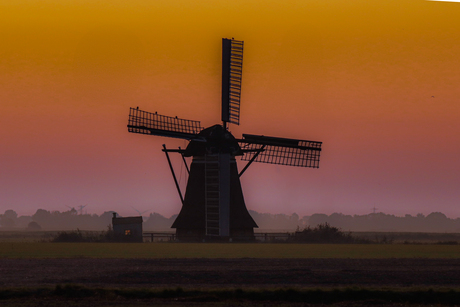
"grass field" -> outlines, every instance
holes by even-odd
[[[142,306],[265,306],[398,306],[455,305],[460,301],[459,272],[460,244],[432,244],[438,242],[457,242],[456,238],[431,235],[426,242],[431,244],[398,244],[402,239],[417,242],[419,233],[407,238],[388,236],[394,244],[303,244],[269,243],[55,243],[49,242],[58,232],[2,232],[0,236],[0,278],[0,305],[7,307],[40,306],[117,306],[121,307]],[[371,238],[381,234],[371,234]]]
[[[370,258],[460,258],[460,245],[416,245],[394,244],[270,244],[206,243],[50,243],[0,242],[0,258],[129,258],[353,258],[357,259]]]
[[[345,244],[193,243],[58,243],[36,242],[0,242],[1,275],[0,284],[7,285],[0,288],[0,305],[8,307],[37,306],[117,306],[121,307],[138,306],[280,306],[387,306],[456,305],[460,300],[458,258],[460,258],[460,245],[406,244]]]

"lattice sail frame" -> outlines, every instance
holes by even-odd
[[[140,110],[137,108],[130,108],[130,111],[128,123],[128,131],[133,133],[148,134],[160,135],[173,137],[186,138],[192,137],[198,134],[202,129],[199,121],[188,120],[175,117],[171,117],[148,112]]]
[[[243,50],[243,41],[239,41],[231,39],[223,39],[222,46],[222,121],[239,125],[240,109],[241,86],[242,76]]]
[[[322,142],[311,141],[268,137],[260,136],[244,135],[245,140],[240,140],[239,143],[244,154],[241,159],[245,161],[255,160],[252,161],[256,162],[293,166],[304,167],[319,168],[319,164]]]

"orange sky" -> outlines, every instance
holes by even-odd
[[[249,133],[324,141],[320,169],[302,169],[261,164],[251,166],[242,179],[248,208],[261,212],[310,214],[320,212],[327,213],[368,214],[374,205],[384,212],[400,215],[441,211],[452,217],[459,217],[460,144],[458,140],[460,107],[458,99],[460,92],[460,3],[402,0],[196,1],[145,0],[127,1],[0,1],[0,213],[12,208],[21,214],[32,214],[39,208],[64,211],[69,206],[87,205],[88,212],[99,213],[112,209],[123,215],[136,214],[130,206],[170,216],[181,208],[160,144],[185,147],[184,141],[130,134],[126,130],[128,110],[132,106],[166,115],[201,121],[205,127],[217,123],[220,118],[221,37],[233,38],[245,41],[242,96],[241,127],[230,127],[236,137]]]

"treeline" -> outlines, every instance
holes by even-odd
[[[365,215],[347,215],[340,213],[334,213],[330,215],[324,214],[314,214],[310,216],[304,216],[301,218],[295,213],[291,215],[278,214],[258,213],[254,211],[250,212],[260,229],[284,229],[288,231],[296,228],[301,229],[308,227],[314,227],[326,223],[332,227],[336,227],[345,231],[356,231],[395,232],[460,232],[460,218],[452,219],[440,212],[433,212],[426,216],[422,214],[418,214],[414,216],[407,214],[403,217],[382,213],[373,213]]]
[[[258,225],[260,230],[269,232],[284,231],[291,231],[313,227],[326,223],[331,226],[346,231],[417,232],[455,232],[460,233],[460,218],[451,219],[439,212],[434,212],[428,215],[418,214],[414,216],[407,214],[404,217],[381,213],[373,213],[365,215],[347,215],[339,213],[334,213],[330,215],[322,214],[316,214],[301,217],[295,213],[290,215],[280,214],[260,213],[250,210],[250,214]],[[0,217],[0,230],[14,230],[19,229],[40,230],[73,230],[77,229],[88,230],[106,230],[112,223],[113,211],[107,211],[100,215],[94,214],[78,214],[77,210],[73,209],[62,212],[39,209],[31,216],[18,216],[14,210],[6,210]],[[144,218],[143,231],[168,231],[177,216],[165,217],[158,213],[152,213]]]
[[[0,230],[17,230],[21,229],[36,230],[73,230],[77,229],[98,231],[103,230],[107,230],[112,224],[112,219],[114,211],[107,211],[100,215],[94,214],[78,214],[78,211],[74,209],[62,212],[58,211],[48,211],[43,209],[39,209],[31,216],[19,216],[15,211],[10,209],[5,211],[4,214],[0,214]],[[167,218],[157,213],[152,213],[148,216],[144,218],[143,229],[146,231],[161,231],[169,230],[177,215]]]
[[[62,212],[58,211],[48,211],[43,209],[39,209],[31,216],[18,216],[14,210],[6,210],[4,214],[0,216],[0,229],[5,229],[12,230],[17,229],[40,230],[72,230],[78,228],[88,230],[106,230],[112,223],[112,211],[105,212],[101,215],[93,214],[78,214],[76,210],[74,209]]]
[[[308,218],[308,225],[313,226],[326,223],[332,226],[348,231],[354,231],[401,232],[460,232],[460,218],[451,219],[441,212],[433,212],[426,216],[422,214],[418,214],[415,216],[408,214],[402,217],[381,213],[373,213],[366,215],[346,215],[339,213],[334,213],[330,215],[322,214],[314,214]]]

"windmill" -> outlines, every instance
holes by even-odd
[[[78,210],[80,213],[81,216],[83,213],[83,209],[87,206],[89,205],[82,205],[78,206],[79,210]]]
[[[84,208],[88,205],[79,205],[81,206],[76,206],[78,207],[78,211],[75,207],[65,206],[69,208],[71,213],[76,214],[79,212],[79,215],[82,215],[83,213],[83,208]]]
[[[176,234],[179,240],[210,238],[253,238],[256,225],[245,205],[240,181],[240,177],[253,162],[258,162],[283,165],[318,168],[322,142],[245,134],[239,139],[235,138],[228,129],[229,124],[239,125],[243,51],[243,42],[232,39],[222,39],[222,124],[217,124],[203,129],[198,121],[181,119],[143,111],[138,108],[130,108],[128,132],[183,139],[190,141],[186,148],[168,149],[163,145],[163,151],[166,155],[183,207],[171,228],[176,228]],[[168,153],[179,153],[182,157],[189,175],[184,198],[181,192]],[[248,162],[239,173],[237,168],[236,157]],[[193,157],[189,168],[184,157]]]
[[[132,206],[131,207],[132,209],[136,211],[139,215],[140,216],[144,216],[142,215],[150,210],[141,211]]]

